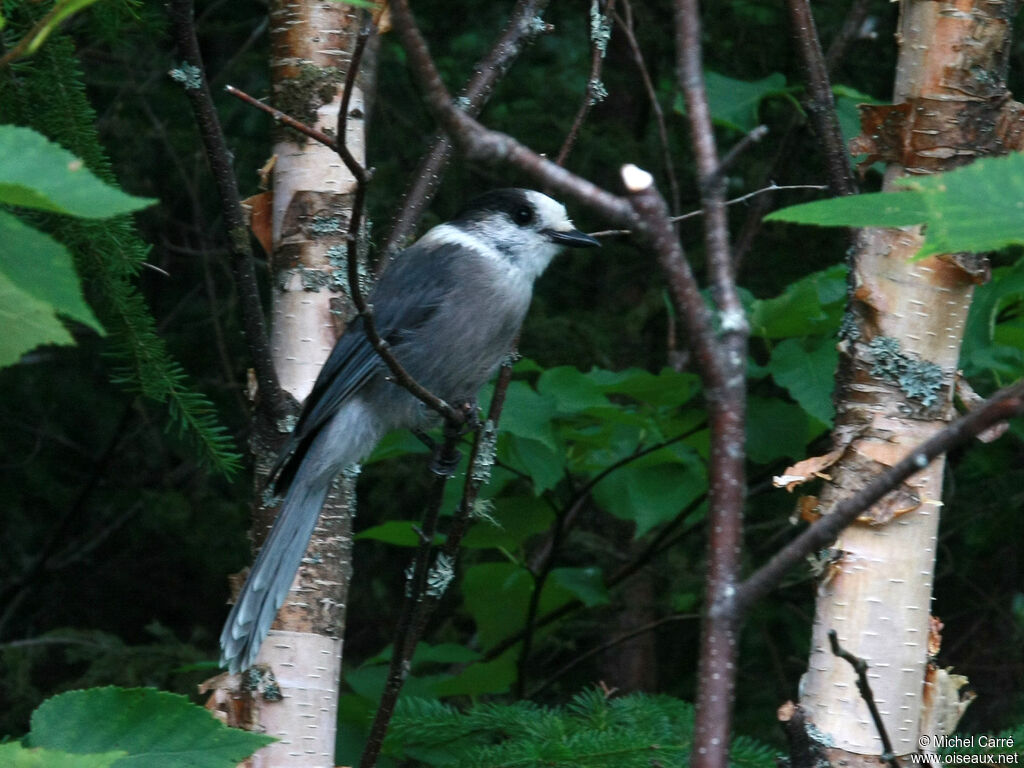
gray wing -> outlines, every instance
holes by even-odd
[[[386,367],[366,336],[364,318],[356,316],[336,343],[302,408],[297,425],[271,472],[270,481],[275,493],[285,493],[314,438],[347,401]],[[425,247],[415,244],[400,254],[384,273],[367,298],[373,309],[374,322],[380,336],[394,348],[402,341],[405,335],[427,323],[444,300],[452,285],[451,268],[455,249],[448,247]]]

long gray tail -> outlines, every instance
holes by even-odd
[[[252,567],[248,578],[226,622],[220,638],[221,664],[234,673],[251,666],[279,608],[283,604],[311,537],[330,486],[330,478],[316,472],[304,462],[290,486],[274,524]]]

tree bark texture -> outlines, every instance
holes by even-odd
[[[936,459],[860,518],[835,543],[834,561],[820,581],[809,664],[801,685],[801,707],[829,747],[832,761],[875,763],[882,749],[878,731],[856,689],[850,664],[832,655],[826,633],[835,628],[842,646],[867,662],[875,699],[897,756],[918,751],[920,737],[941,720],[949,731],[956,725],[930,711],[932,676],[926,681],[930,658],[937,650],[937,634],[930,620],[931,592],[945,461]],[[975,284],[985,279],[984,257],[958,253],[912,261],[923,239],[916,228],[862,231],[853,258],[849,314],[843,327],[834,447],[842,453],[815,505],[823,514],[944,426],[954,415],[952,399],[963,330]],[[862,133],[852,149],[888,164],[885,187],[890,190],[898,177],[949,170],[982,156],[1020,149],[1021,105],[1012,101],[1005,85],[1010,26],[1017,2],[904,0],[897,37],[900,49],[893,105],[862,107]]]
[[[351,517],[354,506],[354,478],[339,478],[327,501],[291,590],[258,654],[256,672],[239,682],[238,695],[245,697],[243,727],[262,731],[280,740],[253,755],[251,766],[333,766],[342,645],[351,562]],[[346,289],[347,232],[355,193],[355,180],[334,151],[291,130],[279,128],[273,151],[273,182],[270,205],[272,242],[272,319],[271,350],[282,387],[297,403],[306,398],[352,307]],[[357,8],[327,0],[275,0],[270,7],[272,102],[276,108],[325,133],[336,135],[344,82],[360,24]],[[360,163],[365,162],[365,91],[371,78],[361,75],[351,96],[345,144]],[[277,508],[261,505],[254,511],[253,538],[261,544],[273,522]],[[256,448],[258,465],[273,460],[274,451]],[[363,58],[364,71],[372,71],[373,57]],[[282,434],[292,425],[281,424]]]

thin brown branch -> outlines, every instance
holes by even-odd
[[[745,502],[745,434],[747,337],[750,329],[735,284],[729,245],[724,187],[704,81],[700,15],[697,0],[675,0],[675,42],[678,78],[684,93],[699,177],[712,293],[719,312],[720,334],[713,349],[714,367],[701,366],[709,401],[712,447],[709,465],[709,513],[708,560],[698,673],[698,688],[691,765],[695,768],[727,768],[738,648],[739,615],[733,608],[734,587],[739,578],[743,507]]]
[[[408,572],[402,608],[395,628],[391,657],[384,689],[359,764],[361,768],[371,768],[375,766],[400,693],[407,675],[407,665],[420,638],[425,620],[421,608],[428,589],[428,577],[431,571],[433,545],[448,476],[437,476],[434,481],[430,499],[419,531],[420,541]],[[441,454],[442,460],[457,460],[456,444],[459,438],[457,430],[447,429]]]
[[[825,56],[825,63],[827,71],[831,72],[842,59],[852,42],[860,36],[873,0],[853,0],[848,10],[840,29],[830,44]]]
[[[842,58],[852,41],[861,30],[872,0],[854,0],[849,9],[839,32],[830,44],[826,59],[826,66],[830,73]],[[745,256],[751,248],[761,227],[762,219],[771,207],[771,197],[766,197],[753,205],[747,215],[734,244],[733,251],[734,269],[738,275]],[[793,151],[798,126],[803,122],[799,115],[793,115],[784,129],[775,133],[779,138],[776,143],[775,156],[764,179],[784,177],[783,167],[797,156]]]
[[[592,107],[603,99],[606,93],[600,77],[611,32],[607,22],[614,10],[615,0],[608,0],[604,13],[597,11],[597,17],[591,16],[590,21],[591,55],[590,69],[584,95],[570,129],[556,157],[555,163],[559,166],[564,166],[575,144],[582,126]]]
[[[672,214],[678,214],[681,207],[681,199],[678,179],[675,171],[664,112],[658,99],[656,90],[639,43],[635,35],[632,6],[630,0],[623,0],[624,16],[613,12],[614,19],[624,34],[635,64],[641,76],[646,94],[652,110],[657,127],[664,171],[669,184],[671,207]]]
[[[391,6],[394,29],[409,61],[410,69],[429,107],[444,129],[462,149],[467,158],[491,164],[509,163],[529,175],[540,184],[558,193],[568,195],[612,222],[622,225],[629,225],[633,218],[630,206],[624,199],[611,194],[585,179],[569,172],[537,154],[508,135],[486,129],[481,124],[454,105],[429,52],[426,42],[416,25],[406,0],[394,0]]]
[[[411,571],[402,612],[394,636],[392,656],[385,691],[378,707],[360,763],[360,768],[372,768],[376,763],[414,652],[443,593],[443,587],[426,589],[429,558],[445,483],[448,477],[439,477],[435,482],[435,504],[429,505],[421,532],[421,541]],[[510,362],[501,367],[490,405],[486,425],[477,431],[469,461],[469,468],[461,502],[448,529],[445,543],[434,562],[434,568],[446,578],[454,574],[461,542],[468,528],[479,490],[488,480],[498,426],[513,368]],[[441,460],[456,463],[455,444],[460,432],[448,428]]]
[[[808,98],[805,103],[824,149],[830,183],[836,195],[848,195],[857,193],[857,186],[837,116],[827,67],[818,36],[809,0],[787,0],[791,24],[807,82]]]
[[[225,86],[226,92],[244,102],[264,112],[277,122],[299,132],[333,150],[338,152],[338,144],[335,137],[325,133],[300,121],[264,102],[253,97],[244,91],[230,84]]]
[[[533,699],[540,694],[581,663],[620,644],[627,642],[636,637],[647,633],[667,624],[688,620],[699,619],[699,614],[674,614],[645,624],[617,636],[576,656],[569,662],[550,676],[541,684],[532,690],[527,698]]]
[[[859,692],[868,707],[873,722],[877,730],[883,746],[883,752],[880,756],[880,761],[886,763],[892,768],[901,768],[895,755],[893,747],[879,710],[867,676],[868,665],[866,661],[845,649],[840,645],[837,632],[832,628],[828,633],[831,650],[834,655],[847,661],[855,671],[857,678],[856,684]]]
[[[184,89],[192,108],[220,199],[231,245],[231,263],[242,308],[244,335],[258,384],[257,415],[263,424],[275,424],[284,407],[276,371],[273,363],[256,274],[250,235],[231,161],[231,157],[206,79],[205,70],[196,34],[191,0],[170,0],[169,11],[173,35],[180,54],[184,59],[183,68],[187,67],[194,76],[185,78]]]
[[[548,26],[539,22],[549,0],[518,0],[504,31],[486,56],[473,67],[473,75],[467,82],[459,96],[460,107],[471,117],[477,116],[489,100],[497,83],[507,73],[529,39],[546,31]],[[430,148],[419,163],[382,247],[383,263],[403,246],[439,187],[453,149],[451,141],[445,133],[439,132],[432,139]]]
[[[745,612],[774,589],[790,569],[803,562],[807,556],[831,545],[842,531],[863,512],[912,475],[924,468],[934,458],[973,439],[995,424],[1024,413],[1024,380],[1000,391],[981,405],[951,423],[913,450],[902,460],[874,478],[857,493],[842,500],[832,510],[806,529],[740,584],[736,587],[736,609]]]

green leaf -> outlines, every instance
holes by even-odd
[[[772,352],[768,367],[777,383],[786,388],[797,403],[809,414],[825,425],[831,426],[834,415],[832,396],[835,385],[835,378],[838,356],[835,340],[827,337],[811,337],[803,339],[785,339]]]
[[[502,413],[501,426],[502,432],[539,441],[552,450],[556,449],[556,440],[551,422],[555,412],[555,402],[552,398],[540,395],[526,383],[521,381],[512,381],[507,391],[506,400]]]
[[[550,576],[553,581],[571,593],[587,607],[608,604],[608,595],[601,569],[596,567],[571,568],[570,567],[552,569]]]
[[[1006,156],[982,158],[967,166],[928,177],[903,178],[898,181],[907,191],[857,195],[799,205],[773,212],[766,219],[827,226],[898,227],[925,224],[925,239],[916,259],[942,253],[992,251],[1014,244],[1024,244],[1024,153],[1012,153]]]
[[[45,343],[73,344],[73,339],[55,315],[61,313],[87,325],[102,334],[103,329],[84,300],[71,256],[63,246],[51,237],[26,225],[9,213],[0,210],[0,312],[7,332],[0,343],[0,366],[12,363],[28,350]]]
[[[992,367],[983,363],[983,358],[991,355],[998,314],[1004,306],[1024,295],[1024,257],[1011,266],[993,269],[991,281],[975,288],[965,329],[961,353],[960,364],[968,376],[977,375],[981,370]]]
[[[745,81],[732,78],[707,70],[705,78],[708,100],[713,120],[718,124],[746,133],[756,128],[759,123],[758,111],[761,102],[766,98],[787,93],[785,75],[775,72],[758,81]]]
[[[515,648],[490,661],[476,663],[470,665],[457,675],[438,682],[432,687],[436,696],[479,696],[485,694],[500,694],[509,691],[517,676],[517,653]]]
[[[461,585],[466,608],[476,623],[481,646],[486,650],[522,628],[526,618],[529,602],[534,586],[534,579],[527,569],[514,563],[499,562],[478,564],[467,569]],[[555,609],[574,599],[577,595],[550,578],[545,584],[539,602],[539,616]]]
[[[0,202],[86,218],[106,218],[141,209],[153,204],[155,200],[131,196],[103,182],[86,169],[82,161],[66,150],[29,128],[11,125],[0,125],[0,156],[5,160],[0,166]]]
[[[677,445],[656,452],[618,468],[600,481],[593,489],[594,500],[610,513],[622,519],[635,521],[637,528],[635,535],[639,537],[655,526],[673,519],[688,505],[703,494],[706,488],[706,471],[704,465],[693,451],[684,445]]]
[[[575,414],[590,408],[607,406],[609,404],[600,387],[589,377],[574,367],[562,366],[545,370],[538,379],[537,388],[541,395],[553,398],[558,414]]]
[[[808,275],[789,285],[779,296],[767,299],[756,299],[751,302],[748,314],[752,333],[763,338],[777,339],[830,331],[837,328],[846,297],[847,268],[843,265],[837,265],[824,270]]]
[[[48,699],[33,712],[28,740],[32,746],[81,754],[102,752],[115,745],[128,754],[116,763],[117,768],[131,768],[158,765],[162,768],[230,768],[273,740],[267,736],[226,727],[204,709],[189,702],[186,697],[153,689],[108,687],[67,692]]]
[[[656,374],[637,368],[615,371],[595,368],[586,375],[593,381],[607,394],[616,394],[625,395],[640,402],[656,406],[673,407],[681,405],[690,400],[700,389],[699,377],[691,373],[680,373],[667,368]]]
[[[499,437],[499,455],[508,466],[529,476],[533,484],[534,492],[538,495],[554,487],[564,477],[564,460],[560,454],[541,441],[509,434]]]
[[[419,546],[421,540],[419,534],[415,531],[420,522],[412,520],[392,520],[364,530],[354,536],[354,540],[374,540],[398,546],[413,547]],[[435,534],[434,545],[443,544],[444,536],[440,534]]]
[[[493,521],[483,520],[476,521],[463,540],[462,546],[470,549],[501,548],[511,551],[519,549],[530,537],[548,530],[554,521],[554,513],[549,504],[542,499],[534,496],[515,496],[513,497],[499,497],[493,500],[494,507],[489,514]]]
[[[526,569],[511,562],[477,564],[466,569],[462,583],[462,589],[465,606],[476,624],[482,648],[490,648],[520,628],[525,620],[529,596],[533,587],[533,579]]]
[[[822,226],[881,227],[895,227],[910,226],[925,222],[929,213],[928,204],[922,196],[913,192],[903,191],[861,194],[816,201],[783,208],[767,215],[764,220],[789,222]]]
[[[39,748],[25,748],[18,741],[0,745],[0,764],[6,768],[108,768],[113,765],[127,753],[121,751],[84,754],[73,754],[63,751]]]
[[[838,84],[831,87],[835,98],[836,112],[844,138],[847,142],[860,134],[860,117],[858,105],[863,104],[877,104],[882,102],[849,86]]]

